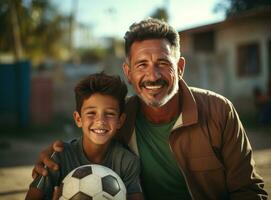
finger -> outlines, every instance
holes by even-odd
[[[49,169],[56,170],[58,169],[58,165],[51,159],[53,152],[54,154],[54,150],[53,148],[54,144],[51,145],[51,146],[44,150],[40,153],[39,158],[37,162],[37,163],[41,163],[48,167]],[[61,143],[61,141],[59,142]],[[59,145],[61,146],[61,144]]]
[[[54,162],[51,158],[47,157],[46,158],[45,157],[43,161],[46,166],[50,169],[54,170],[58,170],[59,168],[58,164]]]
[[[64,148],[64,143],[60,140],[58,140],[53,143],[53,147],[54,151],[58,152],[62,152]]]
[[[38,174],[33,167],[32,172],[32,178],[35,179],[38,175]]]
[[[40,152],[39,157],[37,161],[38,163],[41,162],[45,162],[43,161],[47,158],[51,158],[50,157],[53,153],[54,152],[53,145],[53,144],[51,145],[45,149],[41,151],[41,154]]]
[[[33,175],[35,175],[35,179],[38,175],[46,176],[48,175],[48,171],[47,170],[41,162],[37,162],[34,167],[33,171],[32,172],[32,176],[34,179]]]
[[[61,194],[61,190],[59,186],[55,186],[54,188],[52,200],[58,200],[60,198]]]

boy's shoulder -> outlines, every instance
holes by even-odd
[[[64,147],[63,151],[59,152],[58,151],[56,155],[60,158],[63,157],[65,157],[71,155],[77,154],[81,152],[81,147],[80,145],[81,139],[80,137],[78,138],[74,138],[68,141],[64,141],[63,143]]]
[[[79,138],[74,138],[67,141],[62,142],[64,143],[64,147],[67,147],[65,146],[70,147],[74,147],[78,145],[80,141],[81,143],[82,139],[81,137],[77,137]]]
[[[112,140],[111,150],[112,152],[112,156],[116,158],[121,159],[124,161],[128,162],[131,161],[135,161],[137,162],[139,160],[137,155],[132,152],[125,146],[116,140]]]

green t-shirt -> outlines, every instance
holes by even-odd
[[[51,199],[54,186],[60,185],[62,181],[69,172],[78,167],[87,164],[91,164],[86,157],[83,150],[82,143],[82,138],[75,139],[69,142],[64,144],[64,152],[56,153],[53,157],[56,163],[58,163],[60,167],[58,171],[49,170],[48,176],[43,179],[43,181],[40,181],[41,177],[36,178],[30,185],[30,187],[34,187],[39,189],[43,191],[45,198],[43,199]],[[104,162],[100,164],[112,169],[114,171],[120,176],[123,181],[125,185],[127,190],[127,194],[137,193],[142,192],[141,189],[139,177],[140,171],[140,163],[138,157],[123,147],[113,139],[106,154]]]
[[[172,152],[171,153],[169,142],[169,136],[173,126],[177,119],[177,118],[169,123],[163,124],[154,124],[148,121],[143,115],[144,114],[138,113],[136,120],[136,131],[137,141],[141,163],[141,179],[142,183],[143,191],[147,200],[170,200],[191,199],[185,181]]]

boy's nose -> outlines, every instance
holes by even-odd
[[[105,117],[102,115],[98,116],[97,115],[96,122],[96,123],[101,124],[105,124],[106,122],[105,121]]]

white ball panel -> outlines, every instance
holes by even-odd
[[[95,196],[96,194],[101,192],[102,190],[102,188],[101,177],[100,177],[96,175],[92,174],[92,175],[87,176],[80,180],[80,191],[91,196]]]
[[[64,183],[62,195],[66,198],[68,199],[70,198],[78,192],[80,188],[79,187],[80,180],[72,177],[68,178],[70,179],[66,179],[65,183]]]
[[[111,170],[114,174],[116,172],[114,172],[110,169],[106,167],[99,165],[93,164],[92,166],[93,174],[95,174],[101,177],[107,176],[107,175],[111,174]]]

